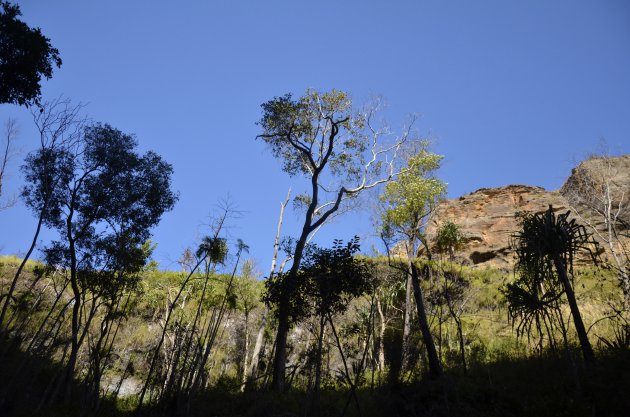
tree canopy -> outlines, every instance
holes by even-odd
[[[442,156],[429,152],[427,148],[428,144],[425,142],[420,150],[408,158],[407,169],[399,175],[397,179],[387,184],[381,198],[383,205],[382,220],[387,233],[399,232],[409,237],[412,233],[417,239],[420,232],[421,222],[427,218],[437,201],[446,191],[446,184],[436,177],[434,173],[439,167]]]
[[[59,68],[62,63],[58,50],[51,45],[50,40],[42,34],[40,28],[31,28],[25,23],[19,19],[21,12],[19,6],[6,2],[0,2],[0,103],[8,103],[26,106],[33,104],[38,104],[41,93],[41,87],[40,83],[42,78],[51,79],[54,66]]]

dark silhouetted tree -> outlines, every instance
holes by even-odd
[[[372,290],[372,272],[367,262],[354,256],[360,249],[359,238],[355,237],[345,244],[340,240],[335,240],[332,248],[328,249],[312,245],[306,247],[301,267],[299,271],[299,285],[295,290],[290,301],[290,315],[292,322],[298,322],[307,317],[314,316],[319,318],[319,328],[315,375],[315,381],[316,403],[318,398],[321,379],[321,367],[323,339],[326,323],[333,327],[333,316],[345,312],[352,300]],[[288,274],[277,274],[266,281],[266,290],[265,301],[271,305],[278,306],[281,299],[284,285],[283,280],[287,279]],[[345,377],[350,387],[354,388],[355,382],[350,378],[349,369],[342,348],[338,346],[344,365]]]
[[[552,207],[550,206],[544,213],[536,214],[525,213],[522,218],[522,229],[512,236],[513,240],[512,244],[517,254],[517,269],[526,271],[525,278],[529,278],[532,282],[525,286],[521,285],[513,288],[514,297],[522,293],[522,297],[528,298],[533,292],[532,287],[540,282],[558,280],[566,295],[580,343],[585,363],[593,363],[595,359],[580,312],[569,275],[572,271],[574,255],[581,250],[590,250],[589,245],[594,244],[584,226],[578,224],[575,219],[569,220],[570,211],[556,216]],[[556,296],[557,291],[550,290],[529,300],[537,304],[553,300]],[[534,321],[539,315],[533,314]]]
[[[25,163],[22,167],[26,182],[22,195],[27,206],[38,219],[32,241],[15,274],[7,292],[3,297],[2,309],[0,313],[0,330],[5,331],[7,324],[5,320],[8,309],[13,300],[13,293],[22,273],[23,269],[36,247],[40,233],[46,219],[54,215],[51,211],[51,201],[61,199],[62,183],[68,180],[68,171],[64,168],[66,164],[62,161],[66,156],[70,148],[75,145],[81,136],[85,123],[85,119],[79,115],[83,105],[72,105],[68,99],[59,98],[52,101],[43,103],[40,109],[31,112],[39,135],[39,149],[27,155]]]
[[[26,106],[39,103],[41,92],[40,84],[42,76],[49,80],[52,76],[54,66],[60,67],[62,63],[58,50],[52,47],[48,38],[43,36],[39,28],[31,28],[19,19],[21,12],[19,6],[6,2],[0,2],[0,103],[8,103]]]
[[[48,263],[63,267],[69,271],[70,285],[73,295],[70,354],[66,366],[64,399],[69,400],[69,389],[79,350],[88,324],[81,319],[82,302],[87,291],[98,292],[114,283],[111,279],[117,276],[124,278],[128,269],[134,271],[144,263],[141,247],[150,238],[150,229],[158,223],[163,213],[171,209],[178,197],[169,189],[173,168],[152,151],[141,156],[136,153],[137,142],[133,137],[107,125],[95,124],[84,128],[79,138],[63,146],[36,151],[28,157],[24,170],[27,181],[23,194],[27,206],[42,213],[43,223],[59,232],[59,238],[44,250]],[[48,180],[51,175],[55,175],[55,181]]]

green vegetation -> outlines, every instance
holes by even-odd
[[[282,204],[271,269],[266,279],[247,256],[249,248],[241,239],[229,240],[226,223],[234,217],[231,208],[225,206],[195,249],[186,249],[179,262],[182,271],[158,271],[152,255],[151,230],[178,199],[170,187],[172,167],[151,151],[139,156],[135,138],[106,124],[90,124],[79,116],[81,108],[62,100],[44,104],[33,117],[41,135],[41,147],[25,157],[23,200],[39,221],[24,259],[0,257],[0,414],[4,415],[149,415],[153,416],[248,415],[377,416],[381,415],[480,416],[623,415],[629,408],[625,394],[630,386],[630,326],[627,297],[627,251],[616,243],[615,260],[573,265],[579,251],[595,248],[591,229],[550,208],[541,214],[522,213],[520,228],[511,234],[517,258],[513,272],[457,264],[455,254],[468,241],[460,226],[449,219],[433,218],[447,187],[436,175],[442,157],[431,152],[428,142],[414,137],[410,126],[388,143],[389,128],[375,125],[377,104],[357,111],[347,93],[308,91],[296,101],[288,94],[262,104],[261,136],[288,175],[305,177],[310,187],[293,201],[306,208],[299,237],[280,239],[283,213],[290,197]],[[311,244],[313,236],[363,191],[381,186],[378,230],[387,249],[387,257],[361,257],[359,239],[333,241],[331,249]],[[54,240],[42,246],[38,238],[43,227],[57,234]],[[36,248],[44,254],[42,263],[29,259]],[[434,238],[426,232],[430,221],[437,225]],[[280,246],[288,257],[278,263]]]
[[[194,272],[178,307],[176,324],[169,326],[160,361],[176,353],[195,319],[198,303],[204,297],[205,320],[217,315],[222,302],[227,299],[222,327],[214,343],[212,356],[205,368],[205,388],[188,402],[189,415],[203,415],[208,411],[217,415],[270,415],[284,413],[338,415],[346,408],[347,415],[380,416],[393,409],[398,415],[438,413],[456,415],[588,415],[593,406],[605,415],[620,413],[627,404],[608,401],[609,395],[620,395],[630,382],[622,369],[630,363],[629,347],[618,345],[618,329],[613,320],[601,320],[607,313],[602,301],[615,298],[614,271],[587,267],[575,270],[576,294],[598,358],[596,369],[589,371],[580,365],[579,344],[574,330],[568,331],[568,345],[562,348],[562,331],[544,335],[542,345],[538,337],[519,336],[508,319],[508,305],[501,292],[514,277],[493,269],[478,269],[452,264],[448,260],[416,261],[418,269],[431,268],[434,282],[422,281],[431,328],[445,375],[436,381],[426,380],[422,376],[428,369],[423,346],[416,323],[412,326],[411,363],[398,378],[404,383],[392,385],[388,373],[402,341],[396,334],[402,330],[405,277],[384,258],[364,258],[377,285],[330,315],[339,343],[330,326],[322,327],[320,316],[306,317],[296,322],[289,339],[289,393],[273,395],[265,389],[272,360],[273,321],[267,325],[265,345],[258,363],[259,379],[247,382],[245,392],[241,392],[246,358],[251,356],[251,345],[246,349],[246,339],[252,340],[266,307],[253,301],[261,298],[265,284],[255,278],[248,266],[232,279],[231,275]],[[51,306],[57,314],[65,307],[55,300],[54,284],[62,282],[61,271],[44,270],[42,264],[28,262],[12,319],[14,334],[21,333],[23,340],[14,340],[1,351],[10,366],[3,367],[1,393],[3,409],[20,416],[38,411],[41,416],[57,411],[58,415],[80,414],[74,405],[43,405],[50,382],[62,371],[63,352],[48,345],[42,332],[37,333]],[[149,354],[157,343],[168,305],[188,275],[180,272],[143,271],[137,291],[126,307],[116,339],[103,373],[98,415],[117,415],[133,411],[149,368]],[[465,288],[466,300],[458,316],[450,315],[442,293],[446,278],[440,271],[454,271],[470,284]],[[170,415],[178,409],[177,400],[149,400],[146,412]],[[4,256],[0,260],[3,289],[21,260]],[[315,403],[312,389],[317,373],[317,352],[321,352],[321,386]],[[378,293],[386,329],[382,341],[379,330],[381,323],[374,296]],[[467,370],[465,377],[458,337],[458,319],[461,327]],[[80,376],[75,377],[73,389],[78,401],[85,390]],[[89,345],[79,357],[78,368],[89,367]],[[569,329],[569,306],[560,302],[558,307]],[[384,348],[384,368],[379,368],[379,347]],[[60,331],[71,332],[67,322],[59,325]],[[61,299],[70,300],[72,295],[67,288]],[[167,371],[168,363],[160,363],[160,374]]]

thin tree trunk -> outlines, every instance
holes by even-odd
[[[206,364],[211,350],[214,345],[220,326],[224,316],[227,301],[239,263],[241,256],[241,250],[239,249],[235,265],[226,289],[226,291],[219,309],[216,322],[214,328],[210,331],[209,327],[208,337],[204,353],[198,365],[198,374],[192,379],[188,385],[190,394],[188,397],[188,402],[197,388],[198,390],[200,383],[200,378],[203,373],[204,368]]]
[[[328,315],[328,320],[330,324],[332,332],[336,341],[337,346],[344,366],[344,375],[346,379],[350,386],[351,394],[354,398],[358,413],[361,415],[361,410],[360,405],[355,389],[355,385],[350,376],[349,370],[341,342],[336,331],[334,324],[330,315]]]
[[[314,388],[315,394],[315,404],[318,405],[320,400],[321,373],[322,360],[323,346],[323,342],[325,323],[325,318],[322,314],[320,317],[320,325],[318,339],[318,346],[316,367]]]
[[[245,336],[244,357],[243,360],[242,379],[242,383],[240,391],[244,393],[247,380],[248,372],[248,355],[250,342],[248,320],[249,322],[249,312],[245,312],[245,326],[244,330]]]
[[[420,288],[419,276],[417,268],[411,261],[412,280],[418,315],[418,319],[424,342],[426,347],[429,365],[429,376],[433,379],[439,378],[442,374],[442,369],[431,333],[424,305],[421,287]],[[428,275],[429,272],[429,266],[424,266]]]
[[[253,352],[252,354],[249,371],[252,381],[255,381],[257,377],[261,349],[263,345],[264,339],[264,332],[269,312],[269,307],[265,307],[258,330]]]
[[[378,352],[378,359],[379,371],[383,372],[385,367],[384,342],[384,337],[386,329],[386,323],[382,308],[380,301],[378,297],[376,297],[376,302],[377,310],[379,315],[380,327],[379,331]]]
[[[445,285],[444,292],[446,297],[447,305],[450,314],[456,324],[457,333],[458,337],[460,352],[460,357],[462,365],[464,375],[467,375],[467,368],[465,352],[465,346],[461,319],[458,315],[452,303],[452,300],[449,294],[447,284],[447,279],[448,278],[444,277],[445,281]],[[461,309],[460,312],[461,315]]]
[[[250,372],[252,381],[257,378],[258,367],[260,351],[264,340],[264,332],[269,312],[269,307],[266,305],[258,331],[251,361],[251,368]],[[272,277],[275,273],[276,266],[279,248],[280,238],[284,212],[290,198],[291,193],[291,189],[289,188],[286,199],[281,205],[276,235],[274,243],[274,249],[269,277]],[[284,265],[280,267],[283,269]]]
[[[413,288],[412,284],[411,271],[408,272],[405,289],[405,303],[403,323],[402,346],[402,370],[404,371],[408,369],[411,361],[410,354],[410,349],[409,345],[410,341],[411,326],[412,304],[412,296]]]
[[[178,293],[174,299],[169,305],[166,312],[166,317],[164,321],[164,325],[158,344],[154,350],[145,383],[141,391],[136,410],[140,409],[143,404],[144,398],[149,385],[152,374],[156,364],[160,349],[161,349],[167,332],[169,322],[176,303],[183,292],[183,290],[194,273],[204,260],[206,258],[203,258],[196,264],[182,284]]]
[[[567,274],[565,265],[562,259],[557,256],[555,256],[553,260],[560,279],[563,284],[567,297],[582,350],[585,363],[589,365],[595,363],[595,355],[588,339],[588,336],[580,313],[572,286]]]
[[[68,404],[70,401],[72,382],[75,367],[79,348],[79,320],[81,305],[81,293],[78,285],[77,268],[77,263],[75,241],[72,235],[72,225],[73,211],[71,210],[67,220],[67,229],[70,257],[70,282],[74,300],[72,315],[71,338],[71,350],[64,379],[64,403]]]
[[[4,331],[4,319],[14,291],[22,271],[30,257],[33,251],[36,246],[38,237],[40,233],[43,222],[43,209],[39,216],[38,222],[34,236],[28,251],[19,266],[14,277],[10,286],[9,290],[5,296],[5,298],[2,309],[0,313],[0,330]]]

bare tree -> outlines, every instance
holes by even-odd
[[[623,294],[623,302],[625,311],[630,312],[630,249],[627,245],[630,240],[630,184],[628,180],[628,168],[630,168],[630,156],[613,157],[605,153],[590,158],[583,162],[574,169],[570,178],[560,191],[567,198],[575,215],[589,228],[594,236],[605,248],[608,253],[608,264],[616,271]]]
[[[17,199],[13,196],[3,199],[3,186],[5,182],[7,174],[7,169],[11,160],[15,155],[15,150],[14,143],[19,132],[17,126],[17,122],[13,119],[8,119],[5,125],[4,136],[4,142],[0,151],[0,177],[0,211],[4,210],[13,206]]]
[[[250,369],[245,369],[245,372],[249,372],[252,381],[256,380],[261,349],[264,341],[264,332],[270,310],[268,305],[266,305],[261,320],[257,334],[250,365]],[[280,203],[280,211],[276,235],[273,248],[274,248],[273,253],[269,277],[272,277],[276,273],[276,269],[278,254],[280,243],[280,239],[283,220],[284,215],[284,211],[290,199],[291,191],[289,188],[285,201]],[[279,272],[281,273],[284,266],[283,262]],[[244,389],[245,385],[241,388]]]

